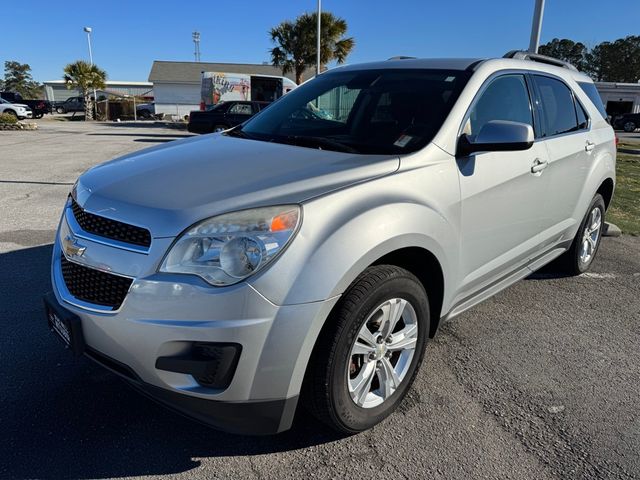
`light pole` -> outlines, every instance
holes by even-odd
[[[84,27],[83,31],[87,33],[88,45],[90,61],[91,66],[93,66],[92,50],[91,39],[92,28],[90,27]],[[93,93],[94,105],[97,101],[97,97],[95,88],[93,88]],[[97,111],[97,104],[96,106],[96,113]]]
[[[317,5],[317,48],[316,75],[320,74],[321,50],[321,0],[318,0]]]
[[[195,60],[196,62],[200,62],[200,33],[196,31],[195,30],[192,34],[192,38],[195,46],[195,50],[194,52]]]
[[[84,27],[84,32],[88,33],[87,34],[89,52],[90,62],[92,66],[93,64],[92,53],[91,38],[92,28],[90,27]]]
[[[540,37],[544,10],[545,0],[535,0],[534,14],[533,16],[531,34],[529,48],[529,52],[533,53],[537,53],[538,51]]]

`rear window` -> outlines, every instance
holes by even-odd
[[[600,95],[595,86],[595,84],[586,82],[578,82],[578,84],[584,92],[590,99],[596,107],[604,119],[607,119],[607,114]]]

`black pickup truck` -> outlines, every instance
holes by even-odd
[[[226,101],[217,104],[204,111],[192,111],[189,116],[188,131],[194,133],[198,133],[202,134],[222,131],[231,128],[244,122],[260,111],[268,106],[270,102],[254,101]]]
[[[613,125],[615,129],[623,130],[626,132],[633,132],[640,127],[640,113],[627,113],[629,114],[624,114],[618,117],[614,118]]]
[[[43,100],[25,100],[19,93],[11,92],[0,92],[0,98],[1,98],[12,103],[26,104],[33,112],[33,118],[42,118],[45,113],[51,113],[51,105],[49,101]]]

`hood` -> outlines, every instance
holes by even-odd
[[[149,228],[154,238],[175,236],[194,223],[214,215],[253,207],[301,202],[337,189],[396,171],[399,167],[399,157],[387,155],[360,155],[236,138],[218,134],[195,137],[136,152],[90,169],[79,178],[75,191],[76,200],[84,208],[98,215]]]
[[[31,108],[27,106],[29,105],[18,103],[12,103],[13,106],[17,107],[21,107],[26,109]]]

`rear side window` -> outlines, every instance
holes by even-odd
[[[251,105],[249,104],[239,104],[241,103],[233,105],[230,109],[228,113],[234,114],[247,115],[251,115],[253,114]]]
[[[523,75],[504,75],[493,80],[481,95],[471,111],[462,133],[470,135],[477,135],[482,127],[488,122],[494,120],[503,120],[524,123],[533,126],[533,118],[528,89]]]
[[[596,88],[595,84],[586,82],[578,82],[578,84],[584,92],[594,104],[604,119],[607,119],[607,113],[599,93]]]
[[[575,106],[577,115],[578,123],[578,128],[580,129],[584,129],[588,128],[588,116],[585,111],[583,106],[577,101],[575,101]]]
[[[541,99],[543,126],[543,137],[556,135],[578,130],[578,121],[572,92],[564,83],[556,79],[544,76],[534,75],[534,77]]]

